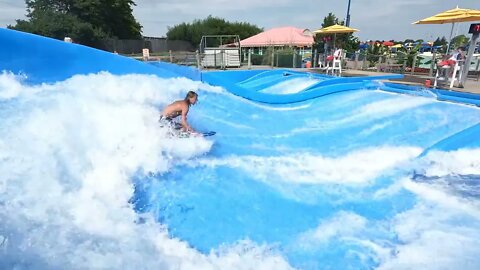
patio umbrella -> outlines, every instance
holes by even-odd
[[[462,22],[480,21],[480,10],[469,9],[465,9],[457,7],[454,9],[448,10],[444,12],[435,15],[415,22],[412,24],[437,24],[452,23],[452,27],[451,29],[449,43],[447,49],[447,54],[450,47],[453,31],[455,23]]]
[[[384,41],[382,44],[385,46],[389,47],[394,45],[394,43],[389,41]]]
[[[334,34],[334,48],[335,46],[336,33],[351,33],[359,31],[360,30],[352,28],[345,26],[336,24],[334,25],[313,31],[314,34]]]

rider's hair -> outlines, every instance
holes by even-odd
[[[186,96],[185,98],[185,102],[186,100],[189,105],[190,103],[190,98],[196,97],[198,96],[196,92],[192,91],[189,91]]]

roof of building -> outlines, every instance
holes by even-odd
[[[301,29],[293,27],[281,27],[279,28],[274,28],[240,41],[242,47],[256,47],[279,46],[311,46],[314,42],[313,35],[311,31],[307,29]]]

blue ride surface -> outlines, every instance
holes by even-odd
[[[257,246],[266,245],[272,253],[279,254],[293,267],[303,269],[370,269],[378,267],[386,269],[439,269],[453,267],[476,270],[480,265],[477,248],[480,221],[475,204],[470,205],[455,194],[438,195],[437,186],[426,183],[416,184],[409,180],[418,166],[430,176],[437,172],[427,172],[434,162],[424,165],[423,160],[432,152],[480,148],[480,110],[475,107],[480,99],[477,95],[438,90],[427,90],[376,81],[402,77],[398,75],[371,77],[340,78],[287,70],[223,71],[200,72],[196,69],[159,62],[149,64],[85,47],[0,28],[0,69],[27,76],[26,83],[33,85],[66,80],[74,75],[106,71],[115,75],[135,73],[156,75],[163,78],[183,77],[225,88],[221,91],[204,91],[200,85],[199,105],[192,108],[190,120],[194,125],[216,131],[211,150],[204,155],[190,159],[179,159],[167,172],[146,174],[139,172],[130,178],[135,190],[129,201],[139,215],[151,213],[157,222],[167,227],[169,236],[186,242],[188,246],[203,253],[223,255],[222,248],[236,246],[240,241],[250,240]],[[48,267],[60,256],[43,257],[27,247],[31,261],[43,259]],[[17,251],[0,251],[0,259],[5,255],[13,264],[24,261],[8,253]],[[141,258],[144,262],[159,259],[153,254]],[[0,235],[12,229],[6,225],[0,225]],[[466,252],[458,253],[455,243],[461,243]],[[21,106],[13,101],[2,101],[10,107]],[[479,180],[472,164],[474,181]],[[251,247],[238,251],[239,257]],[[448,190],[448,183],[438,184]],[[8,202],[0,200],[0,208]],[[449,173],[458,174],[453,167]],[[453,200],[452,205],[443,205]],[[121,253],[114,256],[122,259]]]

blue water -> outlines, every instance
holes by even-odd
[[[395,215],[413,207],[416,201],[415,196],[407,192],[400,192],[385,198],[374,200],[369,199],[378,191],[390,185],[404,176],[413,176],[411,168],[404,170],[400,167],[383,175],[363,181],[370,183],[351,184],[343,182],[356,177],[354,169],[337,182],[327,179],[312,179],[312,182],[298,183],[295,178],[300,176],[293,171],[291,175],[278,175],[268,170],[280,170],[287,166],[295,166],[300,164],[284,164],[281,159],[288,156],[317,155],[326,158],[339,158],[349,153],[382,146],[415,147],[422,149],[479,121],[480,111],[474,107],[436,102],[431,99],[398,95],[380,91],[359,90],[337,94],[306,102],[287,105],[261,105],[229,96],[208,93],[200,96],[201,105],[192,109],[192,121],[202,128],[209,128],[217,131],[213,148],[206,156],[180,164],[166,174],[137,182],[136,189],[136,210],[154,212],[158,222],[167,224],[173,237],[184,239],[195,248],[207,253],[211,250],[226,244],[233,244],[240,239],[250,239],[258,243],[276,244],[293,266],[308,269],[369,269],[377,264],[375,257],[361,246],[334,242],[314,250],[302,249],[299,239],[306,231],[314,229],[322,221],[343,212],[353,213],[365,217],[372,226],[389,222]],[[369,238],[395,245],[399,244],[395,235],[385,228],[371,234]],[[254,164],[266,161],[261,159],[279,159],[271,161],[270,167],[258,169]],[[365,256],[349,256],[353,249]],[[379,162],[383,156],[375,156],[373,162]],[[251,162],[240,166],[238,162]],[[389,155],[388,150],[379,155]]]
[[[0,68],[8,73],[0,74],[0,174],[0,269],[138,269],[288,269],[479,269],[480,213],[478,191],[480,176],[480,151],[478,147],[480,110],[477,106],[437,100],[437,94],[452,96],[451,101],[478,100],[476,95],[462,96],[450,93],[418,95],[419,90],[376,83],[288,71],[232,71],[215,74],[164,63],[151,65],[83,47],[7,30],[0,29],[5,49],[0,51]],[[189,122],[199,131],[217,131],[211,138],[169,139],[155,121],[160,110],[172,100],[182,98],[191,88],[199,92],[199,101],[189,112]]]

